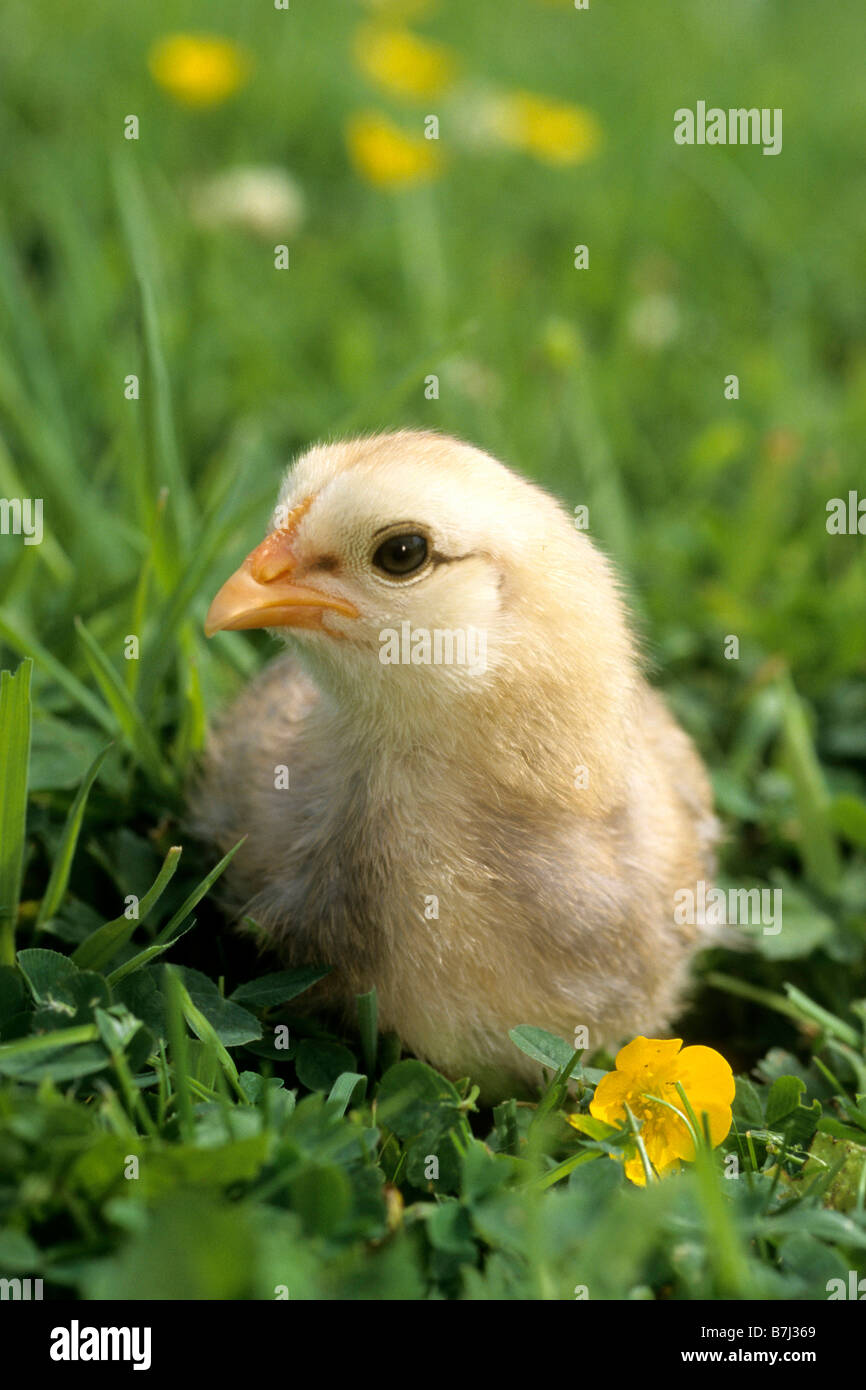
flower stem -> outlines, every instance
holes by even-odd
[[[644,1142],[641,1136],[639,1127],[629,1106],[626,1103],[625,1107],[630,1129],[635,1141],[644,1171],[646,1181],[648,1185],[657,1180],[657,1175],[650,1162]]]
[[[698,1136],[700,1132],[696,1127],[696,1120],[693,1124],[693,1118],[679,1110],[676,1106],[660,1097],[647,1093],[643,1093],[643,1098],[666,1107],[671,1110],[681,1119],[688,1130],[696,1151],[700,1142]]]

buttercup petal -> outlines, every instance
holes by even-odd
[[[611,1124],[620,1124],[625,1118],[625,1105],[633,1091],[633,1082],[629,1077],[617,1072],[610,1072],[599,1081],[589,1107],[590,1115]]]
[[[664,1070],[674,1059],[682,1046],[682,1039],[660,1040],[639,1036],[618,1051],[615,1063],[617,1071],[633,1075],[646,1069],[651,1071]]]
[[[642,1161],[639,1154],[638,1156],[625,1160],[624,1169],[626,1176],[629,1180],[637,1185],[646,1186],[646,1177]]]
[[[717,1104],[732,1104],[735,1093],[735,1083],[731,1067],[721,1054],[708,1046],[694,1045],[684,1048],[677,1061],[676,1074],[696,1111],[700,1101],[711,1101]]]

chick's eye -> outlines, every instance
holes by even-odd
[[[373,557],[373,565],[388,575],[401,576],[411,574],[422,566],[428,557],[428,543],[426,538],[418,534],[410,533],[389,536],[377,549]]]

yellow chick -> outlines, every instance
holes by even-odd
[[[708,779],[694,747],[645,679],[612,567],[554,498],[475,447],[432,433],[402,432],[312,448],[286,474],[270,532],[215,596],[205,630],[268,628],[290,639],[292,651],[269,665],[240,698],[213,738],[195,810],[199,830],[225,849],[247,836],[230,869],[233,896],[290,964],[324,963],[333,970],[310,995],[313,1005],[354,1018],[355,995],[377,987],[381,1029],[396,1031],[407,1049],[453,1077],[471,1075],[487,1098],[541,1078],[540,1068],[510,1043],[508,1029],[530,1023],[570,1039],[585,1027],[590,1050],[638,1034],[662,1036],[679,1007],[699,929],[675,921],[674,894],[712,876],[716,828]]]

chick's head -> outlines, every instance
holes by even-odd
[[[323,686],[364,701],[398,702],[405,716],[414,702],[434,703],[507,687],[513,695],[531,684],[549,685],[560,671],[573,680],[588,652],[594,681],[608,664],[620,680],[631,649],[614,583],[604,557],[577,531],[555,499],[476,448],[432,433],[404,432],[312,448],[287,472],[273,517],[271,532],[216,595],[206,622],[208,634],[224,629],[267,627],[296,641],[301,658]]]

